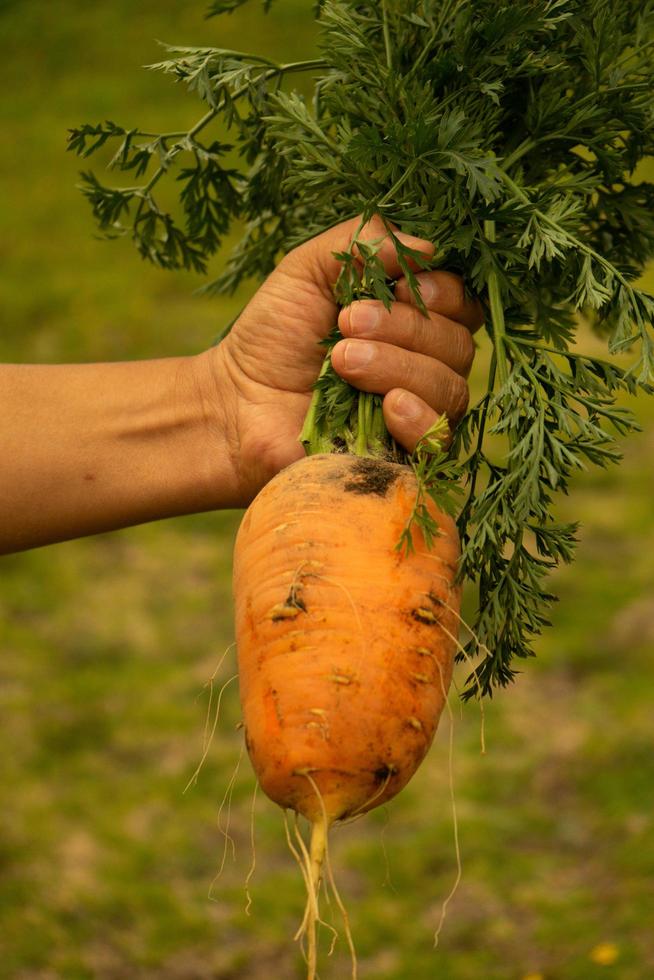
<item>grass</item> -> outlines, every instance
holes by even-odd
[[[227,513],[179,519],[5,558],[0,565],[0,706],[5,744],[0,759],[3,816],[0,834],[0,975],[23,980],[251,980],[300,976],[300,959],[290,939],[303,905],[300,877],[285,848],[280,813],[260,796],[255,809],[257,869],[252,878],[252,914],[246,917],[244,883],[250,864],[250,819],[253,781],[245,758],[235,785],[230,818],[237,860],[228,845],[224,874],[212,885],[226,843],[218,823],[218,809],[240,753],[236,685],[227,689],[219,730],[196,786],[182,792],[202,753],[208,681],[231,640],[230,551],[239,515]],[[651,739],[652,654],[654,650],[654,526],[651,519],[654,406],[642,399],[636,407],[645,431],[627,443],[622,467],[583,475],[561,507],[563,516],[583,519],[578,562],[557,576],[554,624],[516,684],[487,705],[487,756],[479,755],[479,717],[473,704],[455,716],[455,774],[464,873],[436,953],[430,940],[455,873],[447,768],[447,723],[421,773],[391,807],[335,834],[331,856],[349,907],[364,977],[380,980],[534,980],[640,980],[654,973],[651,909],[654,817]],[[158,57],[154,39],[242,46],[299,55],[313,40],[306,2],[286,0],[267,22],[256,6],[221,22],[202,22],[202,4],[116,0],[110,4],[34,1],[0,4],[5,51],[0,71],[5,148],[0,161],[2,359],[58,361],[158,356],[196,351],[209,343],[247,297],[210,302],[193,297],[194,276],[159,272],[142,265],[127,244],[97,242],[85,204],[75,188],[78,162],[64,153],[65,129],[79,121],[109,116],[123,122],[184,123],[195,110],[181,90],[135,66]],[[322,976],[345,976],[347,959],[341,942]],[[234,674],[232,650],[219,671],[222,682]]]

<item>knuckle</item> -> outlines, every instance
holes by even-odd
[[[452,275],[449,283],[451,307],[458,312],[462,312],[466,304],[465,288],[462,278],[456,275]]]
[[[397,386],[411,390],[415,387],[416,373],[415,355],[412,357],[411,353],[402,347],[397,347],[395,351],[395,369],[393,373],[397,378]]]
[[[471,335],[467,329],[464,329],[459,332],[458,339],[458,356],[462,371],[467,377],[472,367],[476,351],[475,345]]]
[[[430,320],[415,306],[407,307],[406,324],[407,343],[411,343],[412,347],[417,350],[423,348],[427,339],[427,330],[432,327]]]
[[[455,376],[451,383],[449,394],[449,414],[454,419],[460,419],[465,413],[468,407],[469,401],[469,388],[465,380],[459,376]]]
[[[395,299],[403,303],[410,302],[411,296],[409,288],[405,277],[401,276],[397,281],[394,288],[394,293]]]

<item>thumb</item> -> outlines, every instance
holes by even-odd
[[[342,264],[335,254],[350,251],[354,237],[364,242],[382,242],[377,253],[382,262],[387,276],[393,280],[404,273],[398,260],[396,246],[380,216],[375,216],[362,227],[362,220],[359,216],[336,225],[292,250],[283,260],[288,272],[305,280],[309,279],[317,285],[328,299],[333,300],[333,287],[338,277]],[[436,250],[430,242],[398,231],[391,225],[394,235],[405,245],[424,254],[426,258],[431,258]],[[409,258],[411,268],[418,269],[418,263]]]

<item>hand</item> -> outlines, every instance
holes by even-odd
[[[289,252],[254,297],[221,345],[199,355],[132,362],[42,365],[0,365],[0,410],[5,456],[10,462],[0,482],[0,554],[171,516],[247,504],[274,473],[304,455],[298,438],[325,352],[320,343],[338,319],[344,338],[333,350],[333,367],[357,388],[384,394],[384,415],[389,430],[409,451],[443,411],[455,422],[467,405],[466,375],[474,353],[470,332],[482,323],[480,304],[465,298],[462,281],[445,272],[421,273],[422,293],[430,314],[426,318],[413,306],[406,281],[398,279],[391,312],[372,301],[361,301],[339,313],[331,291],[340,268],[332,253],[347,249],[359,222],[350,220]],[[389,277],[401,275],[390,239],[380,253]],[[381,238],[381,225],[370,223],[366,238]],[[407,243],[430,254],[431,244],[410,238]],[[352,362],[358,350],[371,354],[364,364]]]
[[[332,363],[336,372],[360,390],[382,394],[385,423],[393,437],[409,451],[443,412],[455,424],[466,410],[468,399],[467,376],[475,353],[471,334],[484,322],[480,302],[467,298],[460,277],[440,271],[418,273],[422,296],[429,313],[427,318],[416,308],[389,238],[379,252],[388,276],[396,280],[396,301],[389,312],[377,301],[362,300],[339,312],[331,290],[341,267],[332,253],[347,250],[360,222],[357,218],[334,227],[289,253],[262,285],[221,344],[206,353],[210,360],[236,482],[238,502],[245,505],[276,472],[304,455],[298,438],[326,349],[319,344],[337,321],[344,338],[333,349]],[[429,256],[434,252],[431,243],[398,233],[405,243]],[[380,239],[385,232],[379,218],[367,225],[362,240]]]

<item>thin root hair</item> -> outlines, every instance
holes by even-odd
[[[309,914],[309,905],[311,898],[310,876],[305,862],[302,855],[297,849],[293,843],[291,837],[288,820],[288,810],[284,809],[284,825],[287,844],[292,855],[297,863],[303,878],[307,895],[307,900],[305,904],[304,915],[299,927],[294,937],[294,941],[299,941],[301,953],[305,964],[308,963],[307,953],[305,949],[304,936],[306,932],[306,925]]]
[[[480,653],[490,657],[490,652],[485,644],[483,644],[472,627],[460,614],[460,612],[455,609],[444,600],[439,599],[439,602],[453,614],[475,642],[477,649]],[[437,574],[435,577],[443,582],[450,594],[453,590],[451,582],[447,577]],[[442,561],[439,556],[423,552],[419,552],[420,556]],[[477,680],[476,674],[475,679]]]
[[[397,894],[397,890],[392,882],[391,873],[390,861],[386,844],[386,833],[390,824],[390,812],[388,807],[384,805],[383,809],[385,817],[384,823],[381,829],[380,840],[385,867],[385,877],[382,883],[382,887],[388,886],[391,891]]]
[[[458,638],[439,621],[437,625],[454,644],[458,653],[465,659],[469,666],[476,683],[481,720],[480,731],[481,754],[486,754],[485,727],[485,711],[481,684],[478,674],[478,667],[474,664],[470,655]],[[445,600],[439,598],[438,602],[453,615],[474,640],[480,653],[489,654],[487,647],[481,642],[472,628],[463,618],[458,610]],[[443,577],[437,576],[445,581]]]
[[[208,725],[205,721],[205,731],[203,752],[200,760],[193,774],[190,778],[185,787],[183,792],[186,793],[192,785],[196,783],[201,770],[208,755],[218,724],[222,699],[225,691],[230,684],[237,679],[238,674],[233,674],[222,686],[218,695],[213,722],[208,737],[207,734]],[[208,712],[211,706],[213,694],[213,676],[211,680],[210,696]],[[227,650],[223,656],[227,654]]]
[[[258,779],[255,783],[251,801],[250,818],[250,834],[251,856],[251,863],[245,880],[244,887],[246,899],[245,914],[249,916],[252,903],[252,899],[249,887],[256,868],[255,826],[255,808],[257,795],[259,787]]]
[[[227,786],[217,814],[217,825],[224,838],[223,854],[220,866],[210,885],[209,892],[209,898],[213,900],[213,888],[221,876],[226,862],[228,847],[231,843],[232,853],[232,859],[235,860],[236,856],[236,847],[234,839],[229,833],[229,828],[231,820],[231,805],[233,792],[243,756],[244,744],[241,743],[239,756],[232,774]],[[226,803],[227,805],[227,814],[225,826],[222,825],[222,813]]]
[[[231,642],[221,656],[218,663],[209,679],[204,685],[201,692],[198,695],[198,700],[207,689],[209,689],[209,699],[205,721],[205,725],[203,739],[203,751],[207,746],[207,741],[210,737],[210,725],[211,709],[214,690],[214,682],[219,671],[227,655],[236,645],[235,641]]]
[[[444,925],[447,909],[460,884],[462,873],[462,864],[459,837],[454,778],[453,750],[454,746],[454,715],[445,686],[442,669],[439,663],[439,669],[441,685],[449,720],[448,759],[448,776],[453,828],[454,845],[456,861],[456,876],[450,891],[443,901],[439,920],[434,935],[434,949],[438,946],[439,938]]]
[[[344,820],[338,822],[342,824],[348,824],[364,816],[367,810],[371,808],[373,803],[382,796],[386,790],[391,779],[396,772],[395,768],[390,768],[380,787],[376,789],[374,793],[366,800]]]
[[[485,721],[485,708],[481,692],[481,687],[476,667],[472,663],[470,656],[456,636],[439,621],[438,626],[455,645],[457,650],[461,653],[468,662],[476,681],[479,695],[478,700],[480,715],[480,750],[482,755],[486,754]],[[450,713],[451,711],[451,706],[446,696],[445,702]],[[438,665],[442,681],[442,672],[440,663],[436,661]]]

